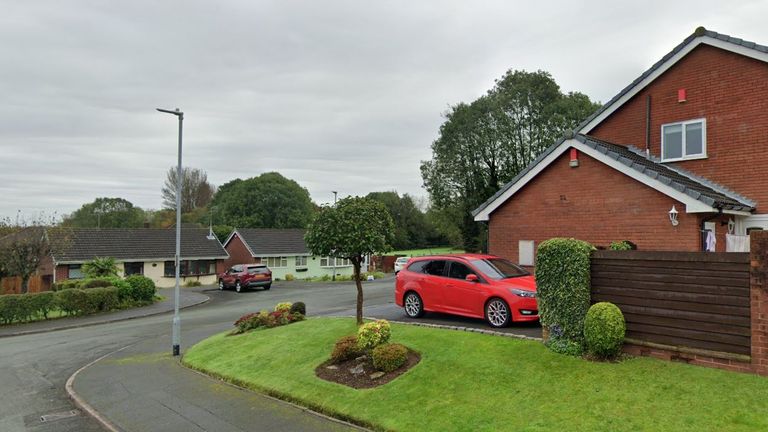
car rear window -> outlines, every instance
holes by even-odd
[[[424,266],[428,263],[430,262],[426,260],[421,260],[423,261],[417,261],[408,266],[407,269],[410,271],[419,273],[423,273]]]
[[[490,278],[493,279],[498,280],[523,276],[529,275],[529,272],[507,260],[499,258],[486,259],[472,260],[471,263],[479,270]]]
[[[426,265],[423,268],[423,272],[427,274],[439,276],[443,276],[445,267],[447,262],[443,260],[436,260],[434,261],[428,261]]]
[[[268,272],[268,268],[266,267],[248,267],[247,272],[248,270],[248,274],[264,274]]]

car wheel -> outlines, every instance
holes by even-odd
[[[511,320],[511,316],[509,306],[504,300],[498,298],[494,298],[489,300],[485,307],[485,319],[491,327],[499,328],[507,326]]]
[[[423,304],[422,300],[419,295],[414,292],[409,292],[404,299],[404,309],[407,316],[411,318],[418,318],[422,316],[424,312]]]
[[[237,293],[241,293],[242,291],[242,286],[240,281],[236,281],[235,290]]]
[[[267,284],[269,285],[264,286],[264,290],[270,290],[271,286],[271,284]]]
[[[220,279],[218,282],[218,289],[220,290],[224,290],[225,286],[223,280]]]

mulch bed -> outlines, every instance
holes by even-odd
[[[329,360],[318,366],[315,370],[316,376],[325,380],[345,385],[357,389],[378,387],[395,379],[416,365],[420,362],[420,355],[413,351],[409,350],[406,363],[397,370],[387,373],[379,377],[371,378],[372,375],[378,372],[373,366],[370,356],[359,357],[335,365]],[[351,373],[350,370],[362,364],[364,373],[356,374]]]

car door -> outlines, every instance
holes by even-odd
[[[436,311],[443,311],[444,305],[444,300],[442,292],[445,281],[446,260],[431,260],[422,267],[422,275],[419,279],[418,284],[420,288],[420,294],[424,303],[425,309]]]
[[[230,285],[234,285],[239,266],[232,266],[227,272],[224,278],[225,284]]]
[[[477,273],[467,265],[459,261],[449,260],[447,272],[447,282],[443,291],[445,300],[445,307],[454,313],[478,317],[483,316],[484,312],[483,310],[485,298],[485,294],[482,283],[482,279],[472,282],[466,280],[467,275],[473,274],[479,277]]]

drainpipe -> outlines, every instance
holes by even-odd
[[[651,127],[650,123],[651,115],[651,96],[649,93],[646,97],[646,132],[645,147],[646,157],[650,159],[650,141]]]
[[[703,235],[705,231],[705,223],[713,220],[723,215],[722,208],[717,208],[718,212],[716,214],[703,218],[700,225],[700,233],[699,231],[701,250],[706,251],[705,239]]]

